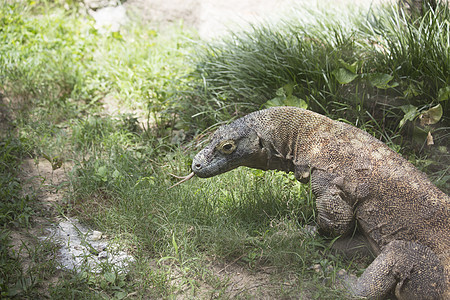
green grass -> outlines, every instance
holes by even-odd
[[[117,33],[100,34],[78,6],[65,10],[61,4],[29,1],[11,3],[3,1],[0,7],[0,83],[2,106],[8,108],[8,134],[2,134],[0,142],[1,170],[0,235],[1,296],[96,299],[115,298],[170,298],[179,295],[195,298],[229,298],[233,279],[217,273],[219,266],[232,266],[247,274],[267,274],[269,285],[260,288],[272,295],[310,299],[343,299],[346,294],[336,285],[336,274],[341,268],[357,274],[367,265],[368,259],[345,260],[330,249],[330,240],[309,234],[308,226],[315,225],[314,199],[307,186],[296,182],[292,174],[265,172],[243,168],[209,179],[194,179],[172,189],[166,189],[176,182],[169,174],[188,174],[193,155],[201,148],[200,142],[217,125],[250,111],[273,105],[291,105],[307,107],[358,126],[381,138],[397,151],[415,148],[414,140],[423,141],[423,133],[432,132],[437,144],[428,158],[422,151],[409,156],[414,163],[433,175],[436,182],[445,187],[450,177],[447,170],[435,166],[447,158],[448,116],[448,8],[438,7],[442,13],[431,12],[410,24],[408,17],[391,10],[376,11],[363,18],[353,11],[350,19],[341,11],[332,15],[313,11],[307,12],[314,20],[302,23],[291,19],[276,25],[255,25],[252,30],[233,34],[227,39],[208,44],[197,42],[195,35],[178,25],[162,33],[134,21]],[[95,274],[87,267],[72,272],[59,270],[55,258],[56,246],[28,237],[30,242],[14,253],[8,235],[34,227],[33,218],[41,216],[42,210],[34,195],[24,196],[17,169],[24,157],[45,158],[68,169],[63,202],[54,206],[58,214],[81,219],[83,223],[103,232],[133,254],[136,260],[127,274],[117,272],[114,266],[106,264],[102,273]],[[119,113],[113,116],[105,114],[102,107],[105,98],[117,100]],[[419,116],[440,120],[437,124],[420,125]],[[252,298],[252,290],[240,290],[239,298]],[[24,271],[24,256],[30,260],[32,268]],[[138,126],[144,120],[144,129]]]
[[[155,158],[154,148],[158,148],[158,140],[150,140],[125,132],[120,132],[120,123],[111,123],[107,119],[95,121],[112,126],[98,131],[82,122],[73,131],[86,130],[94,143],[87,146],[95,156],[87,159],[77,158],[71,177],[72,194],[67,213],[78,215],[86,223],[113,236],[117,236],[132,248],[136,249],[139,259],[151,258],[154,266],[155,279],[140,287],[139,295],[144,295],[151,290],[158,289],[163,297],[167,293],[178,293],[187,288],[194,294],[197,289],[188,285],[198,286],[203,280],[205,272],[210,272],[205,263],[211,257],[228,262],[237,261],[246,268],[256,271],[270,266],[278,269],[278,276],[293,274],[301,277],[318,276],[311,266],[320,263],[334,267],[314,280],[329,278],[328,284],[316,292],[321,293],[332,293],[335,289],[330,279],[339,268],[344,268],[344,264],[332,252],[325,241],[307,234],[302,226],[314,224],[313,201],[304,186],[294,181],[291,175],[274,172],[265,172],[250,170],[237,170],[210,180],[193,180],[187,185],[168,190],[173,180],[167,173],[181,174],[188,171],[190,160],[185,154],[174,152],[168,153],[164,159]],[[178,286],[170,286],[170,272],[179,272],[184,283]],[[144,280],[135,274],[135,269],[130,276],[138,282]],[[299,281],[291,289],[299,289],[301,284],[312,284]],[[118,134],[107,134],[110,130]]]
[[[20,159],[27,154],[28,148],[25,141],[18,140],[7,136],[2,136],[0,142],[0,155],[2,163],[0,165],[0,182],[2,187],[0,197],[3,200],[0,204],[0,228],[4,228],[8,226],[8,224],[15,222],[26,227],[30,225],[28,221],[31,212],[28,203],[32,200],[27,197],[23,197],[21,194],[21,184],[17,177],[18,174],[17,169],[20,164]]]
[[[175,167],[164,169],[156,165],[147,167],[147,173],[138,174],[131,169],[148,161],[145,154],[137,158],[132,152],[127,153],[120,151],[109,156],[118,158],[115,160],[88,162],[74,173],[74,185],[78,186],[75,209],[85,222],[114,236],[119,236],[138,249],[139,254],[151,257],[160,264],[181,273],[182,278],[187,281],[201,282],[202,273],[209,269],[204,266],[206,258],[211,257],[228,262],[237,261],[247,268],[257,271],[270,266],[278,269],[278,274],[293,274],[302,278],[315,277],[313,265],[321,263],[333,266],[322,278],[329,280],[322,290],[330,293],[334,288],[329,279],[337,269],[344,268],[343,262],[334,256],[324,240],[310,236],[302,229],[305,224],[313,224],[313,201],[307,201],[307,191],[299,184],[295,184],[285,175],[277,173],[240,170],[207,181],[197,180],[176,189],[166,190],[171,181],[167,173]],[[97,179],[98,169],[106,166],[109,174],[114,174],[114,168],[127,175]],[[175,293],[187,287],[183,285],[173,287]],[[179,154],[174,157],[178,162],[187,159]],[[154,287],[150,285],[142,289],[143,294]],[[297,284],[291,289],[299,289]]]

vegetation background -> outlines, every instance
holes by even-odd
[[[295,181],[292,174],[241,169],[207,180],[195,179],[169,190],[176,181],[170,174],[188,174],[193,156],[216,127],[249,112],[270,106],[285,105],[304,107],[362,128],[383,141],[428,174],[435,184],[448,193],[450,176],[449,169],[450,27],[449,8],[445,1],[419,7],[382,6],[363,13],[344,9],[337,11],[299,10],[278,22],[255,25],[245,30],[231,32],[228,36],[206,42],[199,39],[196,33],[180,24],[161,30],[133,20],[118,31],[104,33],[97,28],[84,5],[77,1],[0,1],[0,173],[0,292],[2,298],[102,299],[107,298],[275,298],[327,299],[348,298],[340,278],[344,274],[359,275],[370,262],[370,257],[344,257],[330,249],[332,241],[314,234],[314,199],[307,186]],[[44,234],[46,228],[61,218],[75,218],[106,235],[136,258],[127,271],[107,262],[97,274],[86,263],[73,270],[65,270],[58,259],[60,247]],[[24,161],[33,162],[37,168],[46,162],[51,168],[50,177],[34,176],[31,187],[21,169]],[[42,188],[61,196],[49,206],[43,203],[40,197]],[[63,169],[64,180],[55,181],[52,175]],[[114,114],[105,112],[105,106],[114,107]]]

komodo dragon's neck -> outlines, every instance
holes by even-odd
[[[294,171],[294,165],[299,162],[303,164],[309,165],[314,149],[311,145],[322,132],[331,133],[339,128],[334,121],[326,117],[307,110],[294,110],[284,107],[258,112],[248,115],[246,122],[249,127],[256,131],[268,153],[267,160],[267,165],[264,169],[274,169],[287,172]]]

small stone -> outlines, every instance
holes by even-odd
[[[320,264],[316,264],[313,266],[313,270],[318,273],[321,272],[322,269]]]
[[[98,231],[93,231],[91,235],[91,240],[96,241],[101,239],[102,237],[102,232]]]
[[[108,255],[106,251],[103,251],[99,253],[98,256],[99,259],[106,259]]]

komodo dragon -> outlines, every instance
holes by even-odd
[[[200,177],[207,178],[244,166],[265,170],[279,170],[293,173],[300,182],[311,182],[312,191],[316,196],[317,222],[321,231],[334,235],[346,235],[353,231],[356,225],[368,240],[372,250],[377,256],[350,289],[355,296],[372,299],[379,299],[394,291],[397,299],[450,299],[450,198],[431,183],[427,176],[380,141],[360,129],[307,110],[291,107],[275,107],[252,113],[218,129],[212,137],[211,143],[195,156],[192,165],[193,173]]]

